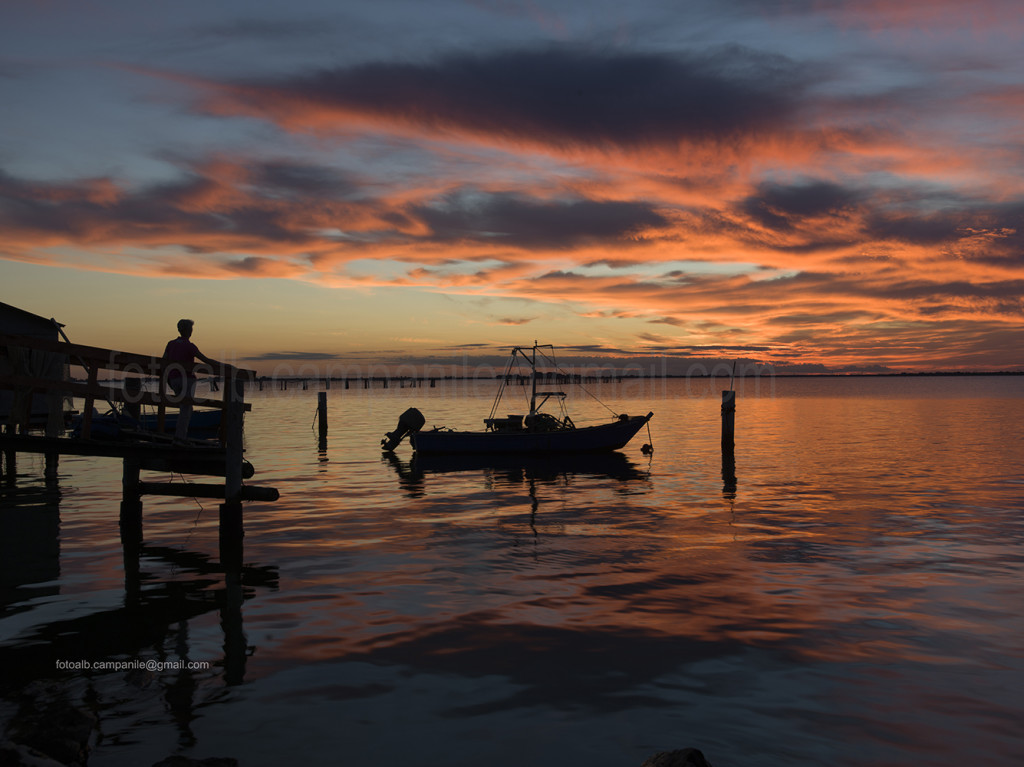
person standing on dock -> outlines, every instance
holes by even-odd
[[[217,365],[218,363],[204,355],[191,340],[194,324],[192,319],[180,319],[177,324],[179,337],[167,342],[162,359],[176,364],[170,365],[166,372],[168,385],[175,394],[186,398],[181,405],[176,424],[175,439],[181,441],[186,440],[193,407],[191,399],[194,395],[196,384],[196,377],[192,367],[196,359],[211,365]]]

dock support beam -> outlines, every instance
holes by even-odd
[[[2,451],[3,473],[7,484],[13,486],[16,482],[16,474],[17,454],[15,449],[11,448]],[[13,424],[9,424],[3,428],[9,436],[14,434],[14,428]]]
[[[244,381],[229,376],[225,381],[224,410],[223,414],[225,429],[225,470],[224,503],[220,505],[220,513],[219,526],[222,558],[234,559],[235,552],[240,557],[243,530],[241,490],[242,486],[243,452]]]

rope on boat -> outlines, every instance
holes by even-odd
[[[494,401],[492,407],[489,417],[490,419],[494,419],[509,378],[513,365],[516,361],[516,356],[514,353],[510,358]]]
[[[646,424],[649,442],[641,447],[641,453],[645,455],[651,456],[654,450],[653,441],[648,420]]]
[[[597,402],[614,416],[618,416],[615,410],[607,405],[591,392],[581,383],[576,386]],[[570,375],[568,372],[560,368],[555,360],[553,355],[550,357],[542,351],[539,351],[540,355],[549,360],[555,370],[565,375]]]

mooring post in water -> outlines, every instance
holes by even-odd
[[[722,429],[721,442],[723,450],[733,451],[734,445],[735,405],[735,390],[722,391],[722,403],[721,407],[722,419]]]
[[[723,492],[728,493],[735,493],[737,484],[735,473],[734,438],[735,414],[735,390],[722,391],[722,433],[721,437]]]
[[[322,445],[326,445],[328,430],[327,407],[327,392],[318,392],[318,410],[317,414],[319,430],[319,440]]]

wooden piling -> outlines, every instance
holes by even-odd
[[[242,484],[243,460],[244,381],[232,377],[225,381],[226,387],[223,418],[225,422],[225,500],[231,501],[237,498]]]
[[[737,487],[737,480],[735,472],[734,436],[735,418],[735,390],[722,391],[722,403],[721,407],[722,419],[722,433],[721,437],[723,492],[727,494],[735,494]]]
[[[41,339],[0,334],[0,348],[9,347],[34,349],[71,355],[90,372],[88,382],[0,374],[0,390],[56,392],[81,397],[89,404],[84,415],[90,414],[93,401],[123,402],[128,410],[144,403],[158,406],[158,419],[162,428],[166,407],[179,407],[184,401],[223,408],[221,447],[190,443],[171,445],[169,441],[109,441],[85,439],[89,418],[84,418],[82,439],[63,438],[48,426],[45,437],[18,432],[11,423],[0,433],[4,481],[13,483],[16,473],[16,454],[20,451],[47,455],[47,477],[56,472],[58,454],[119,458],[123,463],[120,521],[122,541],[133,546],[142,540],[142,494],[154,494],[225,498],[221,511],[222,543],[231,543],[231,551],[240,551],[243,500],[276,500],[277,490],[242,485],[243,479],[252,476],[252,467],[243,461],[243,413],[249,406],[244,403],[245,380],[256,380],[254,372],[217,364],[225,378],[223,401],[201,400],[187,395],[168,398],[166,381],[167,363],[162,358]],[[141,470],[170,471],[224,476],[224,486],[193,484],[169,486],[139,481]],[[95,371],[102,369],[117,370],[154,377],[158,382],[158,393],[145,392],[138,380],[127,379],[123,387],[100,384]]]
[[[44,477],[49,480],[57,479],[58,476],[59,460],[59,454],[55,452],[47,452],[44,457]]]
[[[722,431],[721,440],[723,451],[727,448],[731,451],[734,447],[735,405],[735,390],[722,391],[722,403],[721,407],[722,419]]]
[[[7,484],[12,485],[16,484],[17,463],[16,450],[12,449],[3,450],[4,476]],[[8,424],[4,429],[7,434],[13,434],[14,430],[13,424]]]
[[[137,486],[139,494],[173,497],[224,499],[226,492],[226,487],[219,484],[190,482],[186,483],[177,482],[169,483],[139,482]],[[260,487],[249,485],[242,485],[236,494],[238,500],[267,501],[275,501],[279,499],[279,492],[274,488]]]
[[[328,431],[327,404],[327,392],[318,392],[318,412],[319,440],[322,445],[326,443]]]
[[[734,451],[723,446],[722,455],[722,469],[723,493],[730,497],[734,497],[737,489],[737,483],[735,458]]]

